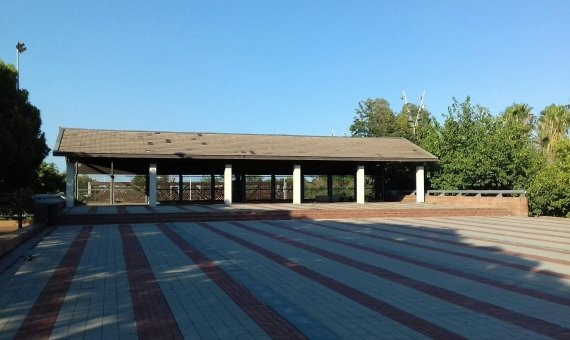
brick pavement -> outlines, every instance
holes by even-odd
[[[163,223],[157,225],[161,231],[177,246],[219,287],[251,318],[272,338],[304,339],[306,337],[301,333],[290,323],[271,308],[265,304],[244,287],[240,285],[234,280],[219,266],[213,261],[187,242]]]
[[[504,217],[403,218],[395,217],[352,220],[305,220],[148,224],[58,227],[29,251],[29,256],[20,259],[0,273],[0,338],[20,337],[105,339],[112,338],[201,338],[205,339],[306,337],[316,339],[353,338],[534,338],[570,338],[570,257],[567,246],[570,242],[570,223],[563,219]],[[143,207],[98,207],[73,210],[76,216],[148,210]]]
[[[55,270],[81,229],[79,226],[71,226],[67,228],[58,228],[45,238],[24,257],[19,259],[15,264],[0,275],[0,338],[13,338],[16,334],[22,323],[34,305]]]
[[[250,229],[254,227],[265,234],[278,235],[277,239],[346,264],[419,290],[434,296],[444,296],[448,300],[463,306],[518,325],[524,328],[533,328],[542,332],[551,327],[551,334],[557,334],[561,331],[557,325],[545,323],[541,318],[545,316],[563,325],[570,326],[570,320],[561,311],[560,304],[570,307],[570,298],[568,299],[547,294],[540,294],[541,298],[547,295],[554,304],[545,303],[545,299],[535,300],[527,294],[514,294],[509,290],[498,289],[487,284],[479,284],[470,277],[451,277],[445,273],[435,273],[429,264],[416,262],[412,264],[406,263],[402,257],[383,252],[365,250],[349,242],[335,242],[331,244],[333,240],[320,241],[327,239],[317,234],[312,234],[308,237],[298,242],[298,231],[293,232],[282,224],[269,221],[265,223],[251,223],[246,226]],[[381,255],[370,259],[369,253]],[[323,250],[332,248],[336,249],[334,253]],[[377,265],[378,261],[382,263],[381,270]],[[570,315],[570,308],[567,308],[566,312]]]
[[[333,252],[310,246],[305,243],[261,230],[254,231],[251,226],[244,226],[249,231],[258,233],[263,236],[261,240],[251,233],[247,233],[247,239],[265,243],[274,251],[289,258],[294,252],[303,254],[300,265],[305,265],[318,272],[334,278],[343,283],[357,288],[373,297],[384,295],[384,299],[398,297],[392,294],[389,298],[384,292],[391,291],[395,288],[394,283],[398,284],[402,295],[398,302],[400,307],[406,307],[405,298],[416,304],[434,305],[433,299],[438,297],[441,311],[447,311],[450,315],[446,316],[446,322],[450,322],[450,327],[456,332],[466,331],[459,326],[464,322],[468,322],[476,326],[485,327],[499,326],[503,328],[509,328],[511,333],[530,334],[525,331],[516,328],[521,327],[541,332],[547,335],[556,334],[565,331],[563,327],[518,313],[506,310],[498,306],[477,300],[456,292],[405,276],[343,256],[337,254],[338,248]],[[362,272],[376,276],[378,282],[383,289],[380,291],[378,286],[369,285],[372,278]],[[422,310],[417,313],[427,319],[433,317]],[[452,323],[453,315],[461,315],[461,319],[457,318]],[[464,307],[478,313],[472,313],[464,309]],[[473,338],[474,334],[462,334]],[[271,241],[270,239],[278,240],[281,244]],[[232,222],[234,226],[240,222]],[[519,326],[513,328],[509,324]],[[313,253],[319,256],[314,258]],[[501,323],[497,319],[505,321]]]
[[[93,227],[91,226],[84,226],[73,241],[48,281],[22,323],[15,336],[18,339],[26,339],[32,337],[46,338],[50,336],[69,288],[74,277],[80,260]]]
[[[74,279],[65,298],[51,337],[55,339],[68,337],[87,338],[120,338],[125,339],[136,338],[136,327],[132,303],[129,294],[129,285],[119,230],[115,227],[93,228],[82,257]]]
[[[127,224],[119,226],[122,244],[123,256],[125,260],[132,302],[135,318],[138,336],[144,339],[160,338],[167,339],[182,339],[182,334],[176,321],[152,270],[138,239],[130,225]]]

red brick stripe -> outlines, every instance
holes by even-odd
[[[447,339],[463,339],[463,337],[455,333],[396,307],[390,304],[344,284],[331,278],[312,270],[269,250],[221,230],[213,227],[207,223],[199,222],[198,224],[208,230],[222,236],[258,253],[276,263],[318,283],[347,297],[352,300],[365,306],[393,320],[427,336],[434,338]]]
[[[78,266],[91,232],[93,226],[84,226],[74,240],[44,287],[38,298],[18,330],[15,338],[20,339],[39,338],[46,339],[50,336],[67,293]]]
[[[307,338],[303,334],[290,323],[275,311],[253,295],[249,290],[239,284],[228,275],[224,270],[163,223],[157,224],[160,230],[194,262],[215,283],[251,318],[272,338],[303,339]]]
[[[461,222],[457,222],[458,230],[463,230],[492,235],[511,237],[534,241],[546,242],[555,244],[570,245],[570,242],[555,241],[538,238],[493,232],[488,230],[489,229],[483,231],[472,225],[466,225]],[[441,224],[449,224],[450,222],[445,223],[436,221],[425,222],[430,226],[425,226],[409,227],[401,225],[391,225],[390,228],[404,228],[412,230],[420,230],[420,231],[448,236],[455,236],[454,232],[452,232],[445,230],[436,230],[431,227],[437,227]],[[544,247],[530,245],[518,242],[513,242],[482,237],[472,236],[464,236],[472,239],[484,241],[488,241],[497,243],[508,244],[527,247],[532,249],[545,250],[556,252],[569,254],[570,251],[551,249]],[[519,230],[518,234],[531,234],[533,233],[525,232]],[[543,236],[549,236],[544,234],[539,234]],[[477,229],[468,228],[470,226]],[[437,223],[435,225],[430,223]]]
[[[119,225],[119,229],[123,248],[123,254],[126,266],[130,291],[134,312],[138,337],[144,339],[160,338],[169,339],[182,339],[183,337],[166,300],[154,275],[138,239],[134,233],[131,226],[127,224]]]
[[[529,226],[521,227],[510,225],[501,224],[495,221],[492,222],[492,228],[486,226],[480,223],[488,221],[475,220],[471,221],[453,220],[445,223],[453,223],[461,226],[461,229],[470,230],[474,231],[499,235],[520,237],[510,234],[496,234],[495,231],[506,232],[511,232],[526,235],[531,235],[563,238],[567,236],[565,235],[548,234],[548,232],[553,232],[555,231],[544,230],[541,232],[534,228]],[[559,243],[557,241],[553,241],[541,239],[539,241]],[[433,221],[427,220],[426,223],[433,222],[442,223],[439,221]],[[519,236],[522,238],[532,240],[536,239]],[[476,228],[474,229],[462,228],[466,226]],[[570,244],[567,242],[560,242],[563,244]],[[560,234],[566,234],[563,232],[559,231]]]
[[[397,260],[448,274],[495,287],[518,293],[551,302],[563,305],[570,306],[570,298],[563,297],[549,294],[533,289],[521,287],[502,282],[477,275],[460,271],[410,257],[403,256],[400,254],[396,254],[363,245],[341,240],[336,238],[308,231],[302,229],[292,228],[283,223],[272,221],[265,221],[264,223],[286,230],[295,232],[342,245],[372,253]]]
[[[385,232],[418,238],[426,239],[437,242],[458,246],[487,251],[520,257],[524,257],[541,261],[566,265],[570,265],[570,261],[549,257],[524,253],[502,250],[498,251],[496,247],[484,246],[479,246],[463,242],[445,240],[438,236],[431,236],[394,230],[393,228],[409,229],[413,230],[414,229],[418,230],[419,228],[400,226],[395,226],[391,225],[390,228],[384,228],[377,225],[366,225],[366,227]],[[509,242],[471,237],[468,238],[501,244],[512,245],[543,251],[562,253],[570,253],[562,250],[554,250],[545,248],[526,245]],[[434,233],[432,230],[430,233]]]
[[[524,221],[509,219],[482,219],[476,220],[478,224],[473,223],[476,221],[466,221],[460,218],[458,219],[453,218],[451,222],[464,223],[468,223],[472,225],[483,226],[478,223],[491,223],[494,228],[484,227],[484,228],[493,230],[514,231],[519,231],[524,230],[525,232],[528,230],[532,230],[533,234],[545,236],[547,235],[541,232],[550,232],[559,233],[563,234],[570,233],[570,225],[567,225],[565,229],[551,229],[548,227],[555,227],[552,225],[545,224],[545,222],[542,218],[539,220],[536,219],[532,220],[527,218],[527,220],[523,222]],[[524,227],[520,226],[514,225],[519,223],[525,223]],[[564,236],[558,235],[553,235],[551,234],[547,236],[562,237]],[[534,223],[538,223],[542,226],[544,226],[547,228],[543,228],[534,224]],[[531,227],[531,225],[525,225],[529,223],[533,223]],[[557,226],[561,228],[565,228],[561,225]],[[506,228],[497,228],[499,227],[508,227]]]
[[[483,262],[505,266],[524,271],[542,274],[558,278],[570,279],[570,275],[552,271],[539,269],[529,266],[509,262],[476,255],[468,254],[450,250],[448,250],[438,247],[424,245],[412,242],[406,240],[394,239],[377,235],[369,234],[352,230],[336,227],[314,221],[306,220],[304,222],[330,229],[337,230],[349,233],[353,233],[362,236],[381,240],[398,244],[404,244],[412,247],[429,250],[446,254],[472,259]],[[335,221],[335,223],[340,223],[345,224],[353,229],[354,229],[354,225]],[[504,253],[504,251],[495,250],[496,253]],[[418,238],[422,238],[424,237],[416,236]]]
[[[498,306],[440,287],[421,281],[378,267],[340,255],[288,238],[284,236],[251,227],[239,222],[228,222],[234,225],[248,231],[262,235],[267,237],[293,246],[343,264],[410,288],[420,291],[424,293],[443,300],[474,311],[478,313],[482,313],[532,331],[552,337],[555,337],[567,332],[570,332],[570,328],[566,328],[544,320],[539,319]]]

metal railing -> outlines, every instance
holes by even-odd
[[[526,196],[526,190],[427,190],[426,194],[433,196],[464,196],[487,197],[502,197],[506,196],[511,197],[522,197]],[[415,191],[413,193],[415,196]]]

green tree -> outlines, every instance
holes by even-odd
[[[35,180],[38,168],[49,151],[45,141],[45,137],[41,129],[40,111],[28,101],[28,91],[17,88],[17,74],[13,66],[0,62],[0,158],[2,162],[0,169],[0,192],[7,193],[14,192],[18,193],[15,198],[18,203],[18,211],[20,226],[22,218],[22,188],[31,187]]]
[[[552,162],[543,167],[531,181],[527,191],[529,199],[530,210],[532,214],[537,215],[565,216],[570,218],[570,139],[564,138],[557,142],[553,147],[553,157]]]
[[[54,194],[65,191],[65,174],[59,171],[54,163],[47,163],[43,162],[39,167],[37,176],[36,180],[34,184],[34,189],[35,193],[43,193]]]
[[[352,136],[365,137],[403,137],[413,142],[417,142],[421,138],[423,131],[432,121],[431,114],[424,109],[420,113],[418,106],[412,103],[402,106],[401,110],[397,113],[392,110],[388,101],[381,98],[369,99],[359,102],[353,122],[350,128]],[[416,131],[414,135],[410,119],[414,121],[419,112],[418,125]]]
[[[0,158],[4,164],[0,169],[0,190],[8,191],[31,185],[35,178],[38,168],[49,151],[45,141],[45,137],[41,129],[40,111],[28,101],[28,91],[16,88],[17,74],[13,67],[0,61]]]
[[[358,103],[358,106],[353,123],[350,127],[351,136],[366,137],[375,137],[396,136],[398,133],[398,129],[396,123],[396,117],[387,100],[381,98],[373,99],[369,98]]]
[[[530,136],[530,130],[518,120],[508,119],[504,116],[493,117],[487,108],[479,105],[473,105],[468,96],[465,101],[459,102],[454,98],[452,104],[449,108],[444,124],[440,126],[434,121],[425,129],[426,134],[419,144],[439,158],[439,163],[430,171],[429,176],[431,186],[436,189],[524,189],[527,180],[533,173],[540,163],[540,155],[532,143]]]
[[[541,113],[541,115],[538,121],[538,129],[537,134],[539,143],[549,157],[552,157],[554,153],[554,145],[564,138],[568,136],[570,125],[570,108],[567,106],[553,104],[546,107]]]
[[[532,113],[533,108],[527,104],[523,103],[513,103],[512,105],[506,108],[502,115],[505,119],[509,120],[513,120],[525,126],[530,130],[534,129],[535,123],[535,119]]]
[[[425,130],[428,129],[433,120],[430,112],[424,109],[420,111],[418,106],[409,102],[408,104],[403,106],[400,112],[396,116],[396,122],[395,127],[396,131],[395,135],[399,137],[403,137],[417,144],[422,139],[425,134]],[[416,124],[416,117],[418,117],[415,132],[411,124]]]

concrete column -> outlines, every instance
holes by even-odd
[[[228,206],[232,204],[232,165],[231,163],[227,163],[226,165],[225,163],[224,176],[224,204]]]
[[[73,162],[68,159],[66,161],[66,207],[70,208],[74,206],[74,202],[75,196],[74,198],[75,184],[74,182],[75,178],[75,166],[74,162]]]
[[[301,204],[301,199],[302,195],[301,190],[302,190],[301,185],[301,166],[300,164],[296,164],[294,165],[293,174],[293,204]]]
[[[425,202],[425,198],[424,177],[424,166],[417,166],[416,171],[416,202],[419,203],[423,203]]]
[[[155,163],[150,163],[149,168],[149,178],[148,183],[149,195],[148,197],[149,205],[153,207],[157,205],[157,191],[156,193],[157,185],[157,164]]]
[[[359,204],[364,204],[365,202],[365,170],[364,165],[359,165],[357,166],[356,177],[356,202]]]

